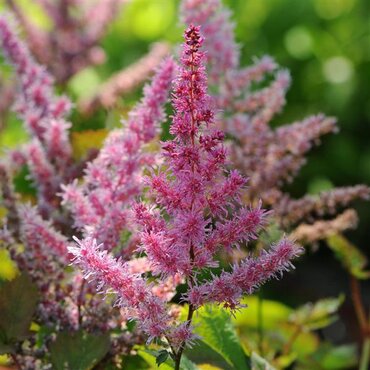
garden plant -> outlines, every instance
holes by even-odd
[[[356,204],[366,204],[370,189],[362,184],[343,186],[296,198],[288,188],[306,162],[308,153],[324,135],[338,132],[337,120],[320,112],[277,127],[270,122],[282,111],[292,77],[270,55],[253,59],[252,65],[243,67],[231,11],[219,0],[180,0],[178,14],[179,42],[152,41],[149,51],[128,66],[112,73],[90,94],[74,99],[71,87],[83,72],[107,62],[102,40],[120,9],[124,12],[130,1],[36,0],[37,10],[53,28],[35,26],[22,1],[8,0],[0,14],[0,97],[6,104],[0,103],[0,134],[10,132],[17,121],[21,123],[22,142],[2,148],[0,162],[0,359],[4,366],[15,369],[213,369],[367,369],[370,364],[370,319],[359,283],[370,278],[365,254],[343,234],[357,227],[359,220]],[[348,293],[294,305],[265,295],[265,287],[278,287],[320,248],[328,248],[342,265],[349,286]],[[351,302],[359,335],[357,343],[333,343],[324,336],[333,326],[344,302]],[[125,110],[121,99],[129,101]]]

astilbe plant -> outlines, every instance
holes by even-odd
[[[67,269],[71,256],[67,250],[69,238],[73,233],[73,223],[61,203],[71,206],[72,213],[75,217],[75,225],[79,231],[104,238],[110,249],[116,247],[121,255],[120,234],[127,230],[127,207],[134,196],[140,193],[141,172],[144,165],[155,161],[155,154],[143,151],[143,146],[155,137],[158,132],[175,66],[174,60],[167,58],[157,69],[151,85],[146,86],[143,100],[133,109],[123,127],[112,132],[108,137],[98,157],[86,166],[85,186],[66,185],[62,193],[61,185],[80,176],[84,163],[73,162],[68,130],[70,125],[65,118],[71,104],[67,98],[54,96],[51,76],[33,59],[26,46],[18,37],[13,26],[5,16],[0,16],[0,42],[6,58],[14,66],[19,85],[16,109],[31,137],[31,141],[21,150],[11,152],[0,162],[0,181],[3,205],[7,210],[5,223],[0,234],[0,243],[8,247],[12,257],[20,270],[29,274],[41,293],[34,319],[37,324],[47,328],[49,334],[39,340],[37,333],[30,337],[27,350],[20,346],[13,358],[23,368],[48,368],[50,344],[58,333],[84,331],[91,333],[107,333],[115,329],[120,331],[110,338],[109,359],[118,354],[128,353],[134,344],[143,340],[139,330],[132,333],[120,329],[125,322],[118,309],[98,295],[92,287],[85,284],[79,271]],[[22,204],[12,185],[12,177],[19,165],[14,166],[14,160],[20,164],[27,162],[37,190],[37,207]],[[170,277],[164,281],[152,287],[152,294],[156,297],[172,298],[179,280],[175,277]],[[147,271],[146,259],[141,258],[128,261],[129,273],[141,274]],[[124,251],[126,258],[132,258],[132,249],[128,248]]]
[[[69,99],[63,96],[59,97],[55,96],[53,90],[53,79],[46,69],[35,61],[25,44],[19,41],[13,28],[4,16],[0,16],[0,44],[8,61],[14,66],[17,77],[19,83],[14,108],[31,137],[31,141],[23,151],[17,151],[14,155],[18,157],[18,164],[27,163],[30,169],[31,175],[37,186],[38,192],[38,204],[43,215],[47,216],[57,209],[60,201],[55,197],[61,182],[68,181],[72,174],[72,151],[69,139],[69,129],[71,125],[66,119],[71,107]]]
[[[128,222],[128,204],[133,197],[141,193],[141,172],[144,165],[154,164],[155,156],[153,152],[143,151],[143,146],[153,140],[159,132],[160,124],[164,118],[163,106],[167,100],[169,87],[174,73],[175,63],[171,58],[167,58],[162,63],[152,81],[151,85],[145,86],[143,99],[129,114],[128,119],[122,122],[123,128],[111,131],[97,157],[88,164],[84,180],[80,186],[76,183],[64,186],[62,195],[64,204],[70,209],[74,217],[77,228],[105,243],[105,247],[110,250],[118,245],[122,231],[127,230]]]
[[[27,42],[32,53],[41,64],[46,65],[58,83],[65,83],[80,70],[89,65],[100,64],[105,61],[105,54],[99,43],[110,23],[116,17],[123,2],[122,0],[91,1],[81,0],[59,0],[55,1],[45,0],[39,0],[35,1],[50,19],[52,27],[49,31],[36,26],[18,0],[6,0],[6,3],[26,33]]]
[[[282,109],[285,103],[285,96],[290,83],[290,74],[279,66],[271,57],[267,56],[255,60],[253,65],[248,67],[240,66],[240,49],[234,38],[234,28],[230,11],[223,6],[220,0],[183,0],[181,4],[181,17],[185,23],[192,22],[202,25],[207,53],[207,68],[210,76],[209,85],[213,94],[213,100],[218,112],[216,119],[217,123],[230,136],[229,147],[232,160],[242,173],[249,176],[249,187],[244,195],[245,201],[256,204],[261,198],[265,206],[274,210],[274,217],[283,228],[288,231],[304,222],[322,221],[323,216],[336,215],[338,208],[347,207],[354,199],[369,199],[369,187],[362,185],[334,189],[321,193],[317,196],[307,195],[300,199],[293,199],[283,189],[286,184],[292,181],[306,161],[305,156],[323,135],[338,131],[335,119],[318,114],[294,123],[273,128],[268,124]],[[344,223],[335,223],[339,227],[345,227]],[[353,227],[353,223],[345,224]],[[319,232],[316,239],[320,239]]]
[[[80,162],[73,159],[69,133],[71,125],[67,120],[71,105],[69,98],[55,96],[52,76],[32,56],[5,16],[0,16],[0,43],[6,58],[14,67],[19,85],[15,108],[32,139],[24,148],[10,152],[0,164],[0,184],[3,205],[7,208],[6,222],[0,233],[0,242],[8,247],[20,270],[28,272],[41,294],[33,320],[49,332],[42,338],[36,333],[31,336],[27,348],[19,345],[14,358],[24,368],[50,368],[50,349],[62,334],[82,332],[108,335],[110,346],[105,359],[113,360],[115,356],[129,353],[134,345],[146,339],[167,346],[178,370],[184,349],[198,340],[192,324],[196,311],[211,303],[233,311],[240,309],[242,296],[253,292],[269,279],[291,269],[291,261],[303,251],[291,238],[283,238],[265,250],[256,242],[273,215],[262,207],[273,208],[276,217],[288,231],[309,216],[313,221],[327,213],[335,213],[338,205],[346,206],[354,198],[369,194],[365,186],[337,190],[317,198],[308,195],[301,200],[293,200],[281,190],[282,184],[297,173],[304,161],[304,155],[321,135],[335,130],[334,120],[321,115],[273,130],[267,124],[283,106],[290,75],[280,69],[271,58],[264,57],[251,67],[241,68],[229,13],[222,9],[219,0],[186,0],[181,4],[186,20],[202,24],[203,39],[199,27],[191,26],[186,30],[179,69],[171,58],[165,59],[156,70],[151,83],[145,87],[143,98],[122,122],[122,126],[109,134],[96,158],[86,158]],[[299,228],[292,234],[295,238],[310,242],[328,236],[328,226],[332,233],[356,225],[357,215],[349,211],[329,224],[324,221],[309,230]],[[37,190],[36,207],[22,203],[12,187],[13,174],[26,162]],[[160,155],[150,148],[150,143],[159,136],[160,125],[166,118],[164,109],[175,70],[178,76],[173,82],[171,140],[162,143]],[[245,256],[228,268],[222,269],[218,255],[229,256],[256,243],[255,254]],[[180,300],[189,311],[183,321],[173,300],[178,285],[186,286]],[[271,75],[275,77],[271,85],[255,91],[252,87]],[[138,323],[133,332],[125,331],[129,319]],[[223,128],[236,141],[236,145],[225,142]],[[233,169],[233,160],[250,179]],[[99,295],[92,284],[86,284],[84,279],[97,282]],[[117,295],[116,305],[112,305],[112,294]],[[69,239],[77,233],[76,245]],[[206,93],[209,85],[213,95]],[[114,89],[114,97],[120,92]]]
[[[191,324],[193,315],[199,307],[207,303],[217,303],[234,310],[238,308],[242,294],[249,294],[266,281],[291,267],[291,260],[300,254],[301,249],[288,239],[282,239],[268,251],[263,251],[257,258],[249,257],[232,267],[230,272],[223,271],[220,276],[211,276],[210,280],[202,279],[202,273],[218,265],[216,254],[220,249],[230,251],[256,238],[266,221],[267,213],[259,207],[249,208],[240,206],[240,200],[246,181],[236,170],[227,171],[227,149],[222,145],[224,134],[214,125],[214,113],[211,100],[207,93],[207,84],[204,65],[203,40],[198,27],[190,26],[185,33],[185,39],[181,59],[181,66],[175,80],[172,102],[174,110],[170,131],[174,138],[162,144],[161,154],[163,163],[154,167],[146,180],[153,203],[139,202],[133,205],[134,220],[141,227],[139,252],[146,254],[153,275],[159,281],[172,277],[181,276],[187,283],[187,291],[182,296],[182,300],[188,304],[188,314],[186,320],[181,322],[168,309],[166,300],[153,294],[152,283],[142,275],[130,273],[127,262],[116,260],[90,237],[77,241],[77,245],[68,249],[74,256],[74,263],[81,267],[85,278],[97,281],[98,289],[107,292],[114,291],[118,296],[116,304],[125,309],[128,317],[135,320],[147,335],[149,341],[156,339],[166,340],[175,363],[175,370],[179,368],[184,347],[191,346],[196,337]]]
[[[50,30],[37,27],[22,3],[17,0],[6,0],[7,7],[19,23],[25,33],[27,43],[35,59],[47,68],[54,78],[59,86],[65,87],[72,78],[86,67],[103,64],[106,60],[105,52],[100,44],[111,24],[121,13],[125,0],[71,0],[39,0],[35,1],[51,24]],[[77,103],[77,109],[85,114],[90,114],[100,107],[110,108],[115,105],[121,96],[134,90],[144,82],[152,73],[155,68],[168,53],[171,47],[165,42],[157,42],[152,45],[148,53],[131,65],[111,75],[92,96],[84,97]]]

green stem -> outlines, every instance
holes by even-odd
[[[370,337],[367,337],[364,342],[363,344],[361,357],[360,361],[359,370],[367,370],[369,369],[370,361]]]
[[[366,332],[366,329],[368,325],[366,315],[365,309],[363,304],[360,289],[360,284],[359,282],[354,276],[350,275],[351,291],[352,299],[355,310],[355,311],[359,324],[362,335]]]
[[[185,348],[185,341],[181,346],[176,354],[175,366],[175,370],[179,370],[180,368],[180,364],[182,355]],[[193,314],[195,310],[192,304],[189,304],[189,309],[187,319],[187,326],[189,327],[191,325]]]
[[[260,355],[263,356],[263,314],[262,310],[263,304],[263,299],[262,294],[263,293],[259,292],[258,297],[257,317],[258,331],[258,343]]]

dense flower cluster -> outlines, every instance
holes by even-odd
[[[127,0],[83,0],[75,1],[57,0],[53,1],[47,0],[37,0],[38,4],[51,24],[50,30],[38,27],[28,17],[23,3],[17,0],[6,0],[9,10],[25,32],[28,46],[36,60],[47,68],[55,79],[57,84],[64,86],[79,72],[87,67],[101,64],[105,62],[106,58],[105,52],[99,44],[109,28],[110,24],[116,19]],[[109,108],[115,105],[121,96],[133,91],[152,75],[154,69],[168,53],[171,47],[165,42],[158,42],[153,44],[149,52],[140,59],[129,66],[124,68],[111,76],[92,95],[81,97],[76,106],[79,111],[89,115],[101,107]],[[3,97],[11,101],[13,90],[11,84],[8,89],[8,94]],[[0,104],[0,116],[5,113],[7,107]]]
[[[37,1],[50,19],[52,24],[50,31],[39,28],[26,16],[25,11],[18,0],[7,0],[10,9],[26,32],[27,41],[31,51],[38,61],[48,68],[59,83],[64,83],[72,76],[85,67],[91,64],[101,64],[105,59],[105,53],[98,44],[110,23],[116,16],[123,0],[107,0],[103,1],[91,0],[71,1],[59,0],[55,1],[41,0]]]
[[[45,216],[51,214],[58,206],[59,202],[56,196],[61,182],[66,181],[70,176],[71,157],[72,151],[69,140],[69,129],[71,125],[66,119],[71,107],[69,99],[63,96],[59,97],[55,96],[53,90],[53,78],[45,69],[34,60],[27,47],[18,37],[14,29],[7,20],[7,16],[0,15],[0,44],[8,61],[14,66],[17,75],[18,89],[14,108],[27,129],[32,139],[25,149],[23,155],[30,169],[32,177],[38,190],[38,203],[41,211]]]
[[[76,226],[101,242],[110,250],[118,245],[122,231],[127,229],[128,218],[127,213],[127,206],[132,198],[140,193],[141,187],[141,173],[143,166],[155,163],[155,157],[153,153],[143,151],[143,146],[152,140],[158,134],[160,124],[164,118],[163,107],[167,100],[171,80],[173,76],[175,65],[172,59],[168,58],[164,60],[157,70],[151,85],[145,86],[143,99],[129,114],[128,120],[122,122],[123,128],[111,132],[106,140],[104,145],[96,159],[88,164],[82,188],[75,183],[63,187],[63,202],[73,213]]]
[[[198,27],[191,26],[186,30],[180,70],[174,84],[172,103],[175,111],[170,130],[175,139],[162,143],[162,165],[155,166],[146,180],[156,207],[145,203],[139,203],[134,206],[134,218],[141,227],[139,252],[145,253],[152,272],[159,280],[180,276],[187,280],[189,290],[182,299],[190,304],[187,322],[172,323],[163,301],[154,296],[147,281],[143,277],[128,273],[128,265],[115,260],[105,251],[101,250],[94,239],[90,238],[78,242],[78,247],[68,248],[75,257],[74,262],[82,268],[86,277],[97,280],[99,289],[112,289],[119,297],[117,304],[127,310],[129,317],[137,319],[149,338],[166,338],[178,366],[184,346],[191,344],[194,339],[191,324],[192,313],[200,306],[208,302],[217,302],[233,309],[237,307],[242,294],[249,293],[274,275],[291,267],[290,261],[300,253],[301,249],[288,239],[284,239],[275,245],[270,252],[263,252],[259,258],[248,258],[232,268],[231,272],[223,272],[220,277],[214,277],[209,281],[197,281],[200,272],[218,265],[215,255],[218,250],[231,251],[233,247],[246,243],[254,239],[265,223],[266,213],[260,208],[247,208],[240,205],[240,196],[246,181],[237,171],[226,173],[227,149],[222,145],[224,134],[215,127],[211,100],[207,93],[206,75],[203,62],[204,54],[201,49],[203,40]]]
[[[0,16],[0,42],[6,58],[15,68],[18,89],[16,109],[32,139],[24,147],[8,153],[8,161],[2,159],[0,166],[0,187],[2,195],[2,205],[8,209],[0,235],[1,245],[8,247],[12,257],[20,270],[28,273],[43,295],[38,304],[35,320],[41,325],[45,325],[57,331],[83,329],[89,332],[102,332],[121,327],[123,319],[119,309],[112,306],[108,300],[103,300],[93,287],[86,284],[79,270],[66,270],[71,257],[67,249],[72,232],[71,221],[61,204],[69,205],[79,230],[94,235],[99,235],[111,248],[116,247],[120,250],[120,236],[127,228],[127,207],[132,197],[140,193],[141,183],[141,172],[145,164],[154,164],[155,155],[145,150],[145,145],[158,134],[175,66],[173,59],[167,58],[158,69],[151,85],[146,87],[143,100],[130,112],[128,120],[123,123],[122,129],[115,130],[108,137],[99,155],[87,165],[86,175],[82,186],[66,185],[62,194],[61,185],[80,175],[83,164],[73,162],[68,130],[70,125],[65,119],[70,107],[69,99],[54,96],[52,79],[48,72],[33,59],[27,47],[19,38],[6,16]],[[37,207],[22,205],[12,185],[11,176],[24,162],[28,165],[37,190]],[[136,343],[143,340],[139,329],[132,333],[122,332],[111,339],[111,355],[128,351]],[[179,277],[172,277],[152,286],[149,290],[153,296],[170,300],[175,293],[175,288],[180,282]],[[37,346],[18,353],[16,358],[26,369],[40,366],[36,363],[41,350]],[[148,271],[147,262],[133,258],[128,264],[130,273],[139,275]],[[132,248],[127,247],[124,252],[131,259]],[[52,333],[44,339],[49,341],[56,335]],[[135,246],[135,236],[131,243]]]
[[[369,188],[365,186],[339,189],[321,194],[317,197],[306,196],[296,201],[281,189],[287,182],[291,182],[305,163],[305,155],[323,135],[337,131],[335,119],[319,114],[294,123],[281,126],[275,129],[269,126],[269,122],[281,111],[285,103],[285,95],[290,83],[289,73],[279,67],[272,58],[267,56],[255,61],[253,65],[247,68],[239,66],[239,48],[234,39],[233,32],[234,26],[230,18],[230,12],[223,7],[220,0],[183,0],[181,10],[181,14],[185,23],[193,22],[202,25],[207,53],[207,66],[211,77],[209,84],[215,93],[213,99],[219,112],[217,119],[220,126],[234,139],[229,146],[231,157],[237,168],[249,177],[249,186],[245,196],[246,200],[255,204],[261,198],[265,206],[273,208],[279,222],[289,230],[291,226],[304,221],[310,216],[322,217],[328,214],[333,214],[337,207],[346,207],[354,199],[369,199]]]

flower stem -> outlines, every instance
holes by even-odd
[[[362,352],[360,361],[359,370],[365,370],[369,369],[370,361],[370,337],[367,337],[364,342],[362,348]]]
[[[359,281],[353,276],[352,275],[350,276],[351,282],[351,291],[352,299],[354,306],[356,314],[362,334],[364,334],[368,325],[367,322],[366,315],[364,307],[361,296]]]
[[[263,305],[263,299],[262,294],[263,293],[259,292],[258,297],[258,306],[257,311],[258,309],[257,315],[258,315],[257,319],[258,325],[258,344],[260,355],[263,356],[263,311],[262,313]]]
[[[184,342],[179,349],[176,354],[175,366],[175,370],[179,370],[180,368],[180,364],[182,355],[185,348],[185,342]],[[189,307],[187,319],[187,325],[188,327],[191,325],[193,314],[195,310],[193,305],[189,303]]]

